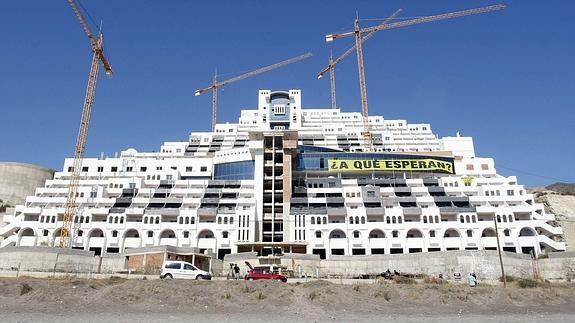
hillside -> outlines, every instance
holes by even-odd
[[[575,195],[575,183],[566,183],[559,182],[552,184],[545,187],[547,190],[550,190],[558,193],[564,195]]]

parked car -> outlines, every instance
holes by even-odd
[[[212,276],[211,273],[201,270],[196,267],[190,263],[182,261],[164,261],[162,267],[162,271],[160,275],[160,279],[194,279],[198,280],[203,279],[211,280]]]
[[[270,265],[264,266],[259,266],[253,267],[247,260],[245,263],[249,269],[247,273],[244,278],[246,280],[278,280],[283,282],[287,282],[287,277],[281,273],[281,268],[277,266]]]

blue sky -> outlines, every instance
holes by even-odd
[[[219,97],[219,122],[235,122],[242,108],[256,107],[258,89],[301,89],[304,108],[329,108],[329,79],[316,80],[316,74],[325,64],[330,51],[339,54],[352,44],[352,38],[325,43],[324,34],[351,30],[356,12],[364,19],[384,18],[401,7],[403,17],[415,17],[490,5],[497,2],[480,0],[454,1],[142,1],[82,0],[95,22],[103,20],[106,53],[115,71],[113,80],[100,75],[85,156],[96,157],[102,152],[109,156],[131,147],[141,151],[156,151],[163,141],[186,141],[190,131],[209,130],[210,124],[211,94],[194,97],[194,89],[208,85],[215,69],[226,77],[310,51],[314,57],[293,65],[232,84],[224,88]],[[405,119],[412,123],[428,122],[439,136],[453,135],[457,132],[474,137],[477,156],[494,157],[500,174],[519,176],[519,182],[531,186],[548,184],[558,180],[575,181],[574,161],[575,115],[575,24],[572,19],[575,3],[568,1],[507,1],[508,8],[502,11],[380,32],[364,45],[370,114],[392,119]],[[1,130],[0,160],[26,162],[61,169],[65,157],[72,156],[91,58],[89,44],[66,1],[3,1],[0,12],[0,38],[2,42],[0,85]],[[356,58],[350,55],[336,70],[338,105],[345,111],[360,111]],[[364,20],[362,26],[376,25],[378,20]]]

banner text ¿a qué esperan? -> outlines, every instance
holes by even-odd
[[[431,158],[418,158],[414,159],[346,159],[328,159],[328,172],[350,172],[373,171],[409,171],[436,172],[454,174],[454,166],[453,161],[448,161]]]

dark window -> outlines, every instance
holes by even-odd
[[[201,171],[202,172],[206,172],[207,170],[207,166],[201,166],[200,172]]]
[[[188,264],[184,264],[184,270],[195,270],[195,269],[192,265]]]
[[[397,230],[393,230],[395,231],[392,231],[392,237],[397,238],[399,233]]]
[[[147,167],[140,167],[140,171],[143,172],[145,172],[147,169]]]
[[[133,171],[133,167],[131,166],[127,167],[126,168],[127,173],[128,172],[132,172]]]
[[[112,237],[117,237],[118,235],[118,231],[114,230],[112,233]]]
[[[184,231],[183,233],[183,237],[186,238],[190,237],[189,236],[189,232],[188,231]]]
[[[322,234],[321,231],[316,231],[315,234],[316,238],[321,238]]]
[[[117,172],[117,167],[113,166],[115,167],[111,167],[111,172]]]
[[[153,231],[148,231],[147,234],[148,237],[151,238],[152,238],[154,234]]]
[[[222,234],[222,238],[228,238],[228,234],[229,235],[227,231],[223,231]]]
[[[97,168],[97,172],[103,172],[103,166],[98,166]]]
[[[193,171],[193,167],[191,166],[187,166],[186,168],[186,172],[192,172]]]
[[[179,263],[167,263],[165,266],[166,269],[179,269],[181,268],[181,264]]]

